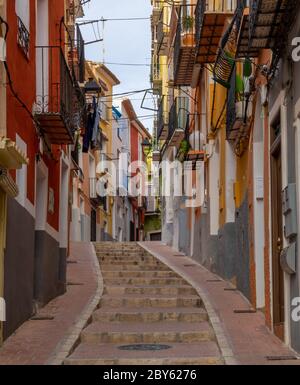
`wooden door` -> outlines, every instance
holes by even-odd
[[[280,257],[283,247],[283,230],[282,207],[282,169],[280,137],[279,135],[273,143],[271,154],[271,197],[272,219],[272,268],[273,290],[273,326],[275,335],[284,341],[284,275],[280,263]]]

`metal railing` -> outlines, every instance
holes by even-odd
[[[170,140],[171,139],[173,135],[176,130],[181,130],[186,131],[187,123],[188,123],[189,107],[189,98],[187,97],[179,97],[175,98],[174,102],[170,110],[169,117],[169,122],[168,129],[169,127],[168,140]]]
[[[162,47],[162,46],[164,43],[165,37],[169,28],[168,22],[170,10],[169,11],[169,7],[162,7],[160,14],[159,19],[157,26],[157,35],[158,53]]]
[[[85,47],[84,40],[78,24],[76,27],[76,38],[77,58],[77,80],[82,84],[85,80]]]
[[[84,107],[84,99],[80,92],[76,87],[75,83],[68,66],[61,47],[55,46],[38,46],[36,49],[37,73],[37,92],[35,106],[35,114],[59,114],[62,118],[67,128],[72,132],[79,127]]]
[[[158,111],[157,127],[158,139],[161,137],[163,130],[165,126],[168,122],[167,121],[167,113],[165,109],[165,96],[162,96],[162,97],[159,104]]]
[[[227,104],[226,128],[226,136],[227,140],[232,140],[233,132],[233,128],[236,121],[237,116],[236,113],[236,70],[234,69],[231,76],[230,83],[230,87],[228,91]]]
[[[195,15],[196,21],[195,26],[195,28],[196,38],[198,42],[201,37],[201,36],[203,24],[205,12],[234,12],[236,8],[238,0],[198,0],[198,2],[196,6]]]
[[[177,25],[177,29],[175,38],[174,49],[174,77],[176,78],[177,71],[180,60],[180,51],[183,46],[191,46],[191,44],[195,44],[195,15],[196,5],[181,5],[179,11],[179,17]]]
[[[22,21],[20,17],[17,17],[17,25],[18,29],[17,36],[17,40],[18,44],[22,50],[26,57],[28,57],[29,53],[30,38],[30,34],[26,27]]]

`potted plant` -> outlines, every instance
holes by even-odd
[[[243,118],[244,108],[244,82],[242,78],[238,73],[236,76],[236,88],[235,92],[236,96],[236,116],[238,119],[242,119]]]
[[[189,16],[184,16],[182,19],[182,25],[183,43],[186,45],[192,45],[193,43],[194,37],[193,33],[194,25],[194,19],[192,16],[188,15]]]

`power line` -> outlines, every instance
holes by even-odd
[[[147,88],[149,89],[136,90],[120,93],[108,95],[101,96],[101,98],[114,97],[122,96],[126,96],[126,95],[128,96],[152,90],[151,88]]]
[[[145,67],[149,67],[152,65],[150,64],[134,63],[125,63],[109,62],[104,62],[103,64],[113,65],[128,66],[136,66]]]

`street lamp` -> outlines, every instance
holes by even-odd
[[[102,90],[100,85],[99,84],[95,79],[91,78],[89,78],[84,87],[85,98],[87,103],[87,104],[92,103],[93,99],[93,97],[96,97],[97,101],[99,100],[101,91]]]
[[[143,141],[141,145],[142,145],[143,152],[146,157],[150,154],[152,147],[152,145],[148,138],[146,137]]]

